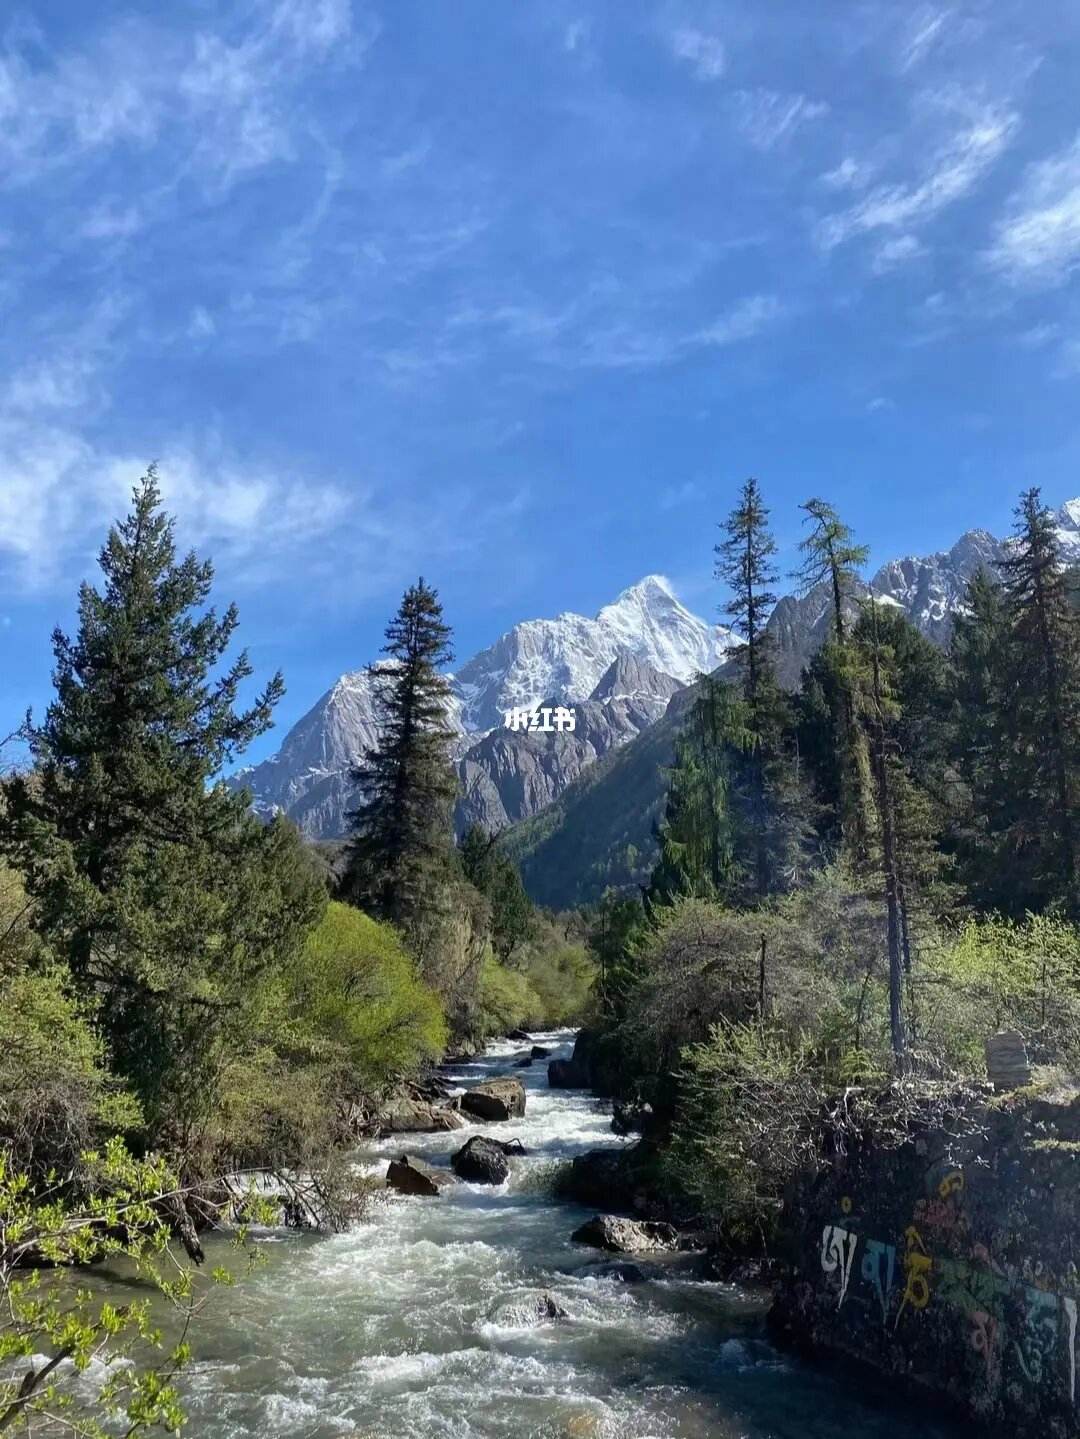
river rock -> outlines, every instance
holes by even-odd
[[[644,1283],[647,1279],[647,1275],[638,1265],[627,1262],[611,1262],[597,1265],[588,1269],[587,1274],[602,1278],[609,1278],[617,1282],[633,1285]]]
[[[548,1058],[551,1051],[543,1046],[534,1044],[531,1049],[531,1057],[534,1059]]]
[[[549,1087],[562,1089],[573,1088],[587,1088],[589,1084],[589,1077],[587,1069],[573,1059],[554,1059],[548,1063],[548,1079]]]
[[[435,1197],[444,1188],[454,1184],[456,1178],[444,1170],[437,1169],[414,1156],[402,1155],[400,1159],[391,1161],[386,1178],[389,1186],[402,1194]]]
[[[538,1324],[563,1320],[569,1317],[568,1312],[549,1291],[544,1290],[518,1295],[497,1304],[489,1316],[492,1322],[502,1326],[517,1328],[534,1326]]]
[[[468,1113],[487,1120],[501,1121],[525,1116],[526,1094],[522,1081],[513,1076],[503,1076],[480,1083],[461,1096],[461,1108]]]
[[[465,1126],[466,1121],[452,1108],[427,1101],[400,1095],[392,1099],[379,1110],[375,1121],[378,1132],[383,1134],[440,1132],[456,1130]]]
[[[634,1133],[645,1134],[653,1117],[653,1110],[651,1104],[628,1101],[616,1101],[613,1106],[611,1128],[614,1133],[625,1136]]]
[[[516,1028],[508,1032],[507,1037],[509,1040],[531,1042],[531,1035],[527,1032],[520,1028]]]
[[[591,1150],[574,1158],[570,1166],[561,1172],[556,1182],[556,1191],[560,1197],[570,1199],[585,1206],[599,1206],[612,1205],[630,1207],[633,1184],[629,1169],[631,1155],[616,1149]]]
[[[522,1069],[531,1067],[534,1061],[532,1055],[525,1055],[515,1061],[515,1068]]]
[[[498,1185],[507,1179],[509,1171],[505,1147],[497,1141],[483,1136],[474,1136],[453,1155],[451,1162],[454,1172],[462,1179],[468,1182]]]
[[[637,1253],[675,1250],[678,1246],[678,1232],[671,1224],[658,1221],[638,1221],[611,1215],[596,1215],[571,1235],[572,1241],[613,1252]]]

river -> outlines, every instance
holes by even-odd
[[[368,1146],[358,1158],[375,1172],[406,1149],[440,1165],[474,1132],[521,1137],[528,1156],[514,1160],[509,1182],[498,1188],[462,1184],[434,1199],[396,1197],[376,1206],[371,1219],[338,1236],[267,1235],[265,1265],[217,1296],[193,1335],[197,1358],[183,1379],[191,1434],[202,1439],[340,1439],[575,1439],[766,1439],[947,1439],[951,1432],[907,1408],[906,1395],[871,1399],[833,1373],[823,1374],[775,1351],[764,1337],[762,1302],[729,1286],[696,1281],[685,1261],[645,1264],[650,1278],[633,1286],[597,1274],[606,1257],[570,1242],[570,1234],[590,1212],[548,1197],[543,1171],[587,1149],[622,1143],[612,1134],[606,1105],[581,1092],[549,1090],[544,1060],[519,1073],[529,1090],[525,1119],[436,1135],[400,1136]],[[476,1062],[448,1072],[457,1085],[507,1071],[522,1047],[505,1041]],[[526,1319],[528,1300],[538,1290],[549,1290],[569,1313],[567,1320],[539,1325]],[[536,1036],[558,1055],[570,1054],[570,1033]]]

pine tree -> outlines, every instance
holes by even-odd
[[[867,547],[855,544],[852,530],[840,520],[833,506],[815,497],[801,506],[813,528],[800,545],[804,560],[797,577],[803,589],[808,590],[823,582],[829,585],[833,614],[833,637],[838,644],[844,644],[847,626],[847,611],[852,600],[863,588],[859,573],[869,554]]]
[[[717,575],[732,591],[725,609],[741,642],[732,652],[745,705],[745,750],[732,770],[733,804],[742,821],[741,832],[749,853],[747,897],[759,900],[792,884],[798,873],[807,835],[809,806],[796,757],[789,752],[792,729],[790,706],[776,679],[772,640],[765,623],[777,599],[770,587],[779,576],[774,561],[776,549],[757,480],[746,480],[737,506],[722,526],[727,538],[716,547]]]
[[[1012,664],[1010,779],[1023,804],[1011,828],[1010,844],[1028,875],[1041,907],[1059,900],[1075,913],[1080,909],[1080,877],[1077,824],[1080,807],[1080,623],[1070,601],[1069,585],[1051,512],[1041,501],[1039,488],[1031,488],[1020,498],[1014,547],[1001,566],[1010,634],[1010,656]]]
[[[949,651],[949,702],[946,725],[948,762],[955,781],[948,795],[950,819],[945,842],[956,859],[958,881],[970,900],[981,909],[1010,911],[1016,890],[1016,872],[1007,862],[1005,837],[1013,821],[1013,812],[1021,797],[1015,793],[1009,776],[1011,695],[1014,687],[1008,615],[1002,586],[986,569],[980,569],[967,585],[964,608],[955,615]]]
[[[111,530],[100,556],[103,587],[81,586],[77,636],[54,633],[56,695],[41,725],[26,724],[34,771],[10,784],[0,843],[25,878],[43,936],[67,962],[84,997],[96,1003],[114,1066],[142,1097],[150,1125],[186,1126],[204,1108],[220,1041],[253,979],[289,952],[322,903],[321,890],[303,861],[291,825],[262,826],[248,814],[249,797],[217,784],[222,768],[268,727],[283,685],[277,674],[248,710],[236,709],[239,688],[252,672],[245,653],[219,671],[238,622],[234,606],[220,617],[208,606],[213,568],[191,554],[177,563],[172,520],[164,513],[153,467],[135,488],[131,514]]]
[[[656,827],[660,853],[648,889],[649,904],[668,904],[680,897],[695,897],[724,901],[730,896],[737,879],[734,832],[729,802],[730,759],[733,742],[741,747],[745,739],[743,705],[725,683],[708,677],[703,680],[676,743],[663,821]]]
[[[488,899],[491,909],[491,925],[493,946],[498,957],[505,962],[519,943],[527,939],[534,929],[535,916],[533,906],[526,893],[516,866],[497,846],[497,836],[487,834],[481,825],[473,823],[466,831],[460,843],[459,850],[465,879]]]
[[[858,662],[849,643],[849,610],[863,586],[859,571],[869,555],[866,547],[855,544],[850,528],[842,522],[830,504],[813,498],[801,506],[813,528],[799,546],[805,559],[796,577],[804,591],[826,584],[832,609],[831,639],[826,642],[813,665],[818,677],[818,698],[827,703],[833,773],[824,786],[836,796],[835,826],[843,849],[856,866],[865,862],[871,845],[872,780],[865,736],[857,718]]]
[[[441,892],[454,871],[452,813],[458,787],[448,751],[452,734],[446,719],[450,685],[438,668],[452,660],[451,637],[436,591],[421,578],[404,593],[399,609],[387,628],[383,651],[390,659],[376,670],[380,716],[380,739],[353,772],[362,798],[353,815],[344,891],[352,901],[376,917],[397,925],[408,936],[414,935],[427,913],[441,904]]]

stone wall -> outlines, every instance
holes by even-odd
[[[797,1181],[786,1201],[784,1229],[790,1269],[769,1316],[780,1341],[887,1376],[898,1397],[920,1395],[1026,1436],[1080,1435],[1078,1302],[1080,1298],[1080,1101],[1052,1103],[1027,1091],[1000,1100],[970,1096],[959,1141],[936,1129],[914,1130],[901,1148],[862,1146]]]

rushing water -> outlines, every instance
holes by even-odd
[[[370,1220],[343,1236],[271,1238],[268,1263],[218,1299],[197,1324],[196,1362],[185,1377],[191,1434],[203,1439],[331,1439],[345,1434],[375,1439],[647,1439],[716,1439],[721,1436],[787,1439],[946,1439],[921,1416],[904,1417],[904,1404],[862,1399],[857,1390],[777,1353],[764,1338],[761,1303],[728,1286],[698,1282],[680,1260],[647,1264],[648,1282],[632,1286],[599,1274],[606,1257],[570,1242],[570,1234],[589,1212],[551,1199],[543,1186],[543,1169],[593,1147],[617,1145],[604,1104],[580,1092],[548,1090],[543,1060],[519,1072],[529,1092],[525,1119],[436,1135],[398,1136],[367,1147],[360,1160],[383,1173],[388,1157],[407,1149],[441,1165],[475,1131],[521,1138],[529,1154],[513,1161],[510,1180],[499,1188],[462,1184],[434,1199],[396,1197],[379,1206]],[[505,1072],[521,1047],[503,1042],[477,1063],[449,1072],[455,1084]],[[548,1290],[570,1314],[568,1319],[540,1324],[527,1319],[528,1298]],[[555,1054],[569,1053],[570,1034],[547,1036]]]

